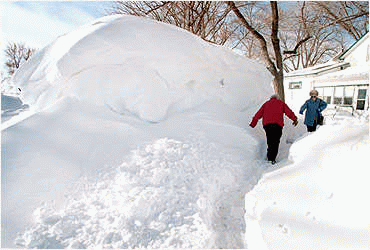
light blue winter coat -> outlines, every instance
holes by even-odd
[[[315,101],[311,98],[310,99],[306,101],[304,105],[300,108],[300,112],[298,113],[302,114],[306,109],[304,125],[305,124],[308,126],[313,126],[314,124],[315,118],[317,118],[320,113],[327,107],[327,103],[318,97]]]

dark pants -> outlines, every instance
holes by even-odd
[[[268,149],[267,147],[267,157],[269,161],[275,161],[279,149],[280,139],[282,135],[282,127],[277,124],[266,124],[268,125],[264,126],[264,129],[266,133]]]
[[[308,132],[312,132],[316,131],[317,126],[317,122],[315,119],[314,122],[313,126],[308,126],[307,124],[307,130]]]

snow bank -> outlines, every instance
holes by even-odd
[[[71,247],[147,247],[240,248],[244,246],[242,235],[245,229],[244,214],[244,194],[257,183],[263,171],[258,162],[264,137],[261,127],[253,130],[247,126],[259,106],[272,94],[271,76],[263,66],[233,53],[227,49],[207,43],[184,30],[148,19],[128,16],[109,16],[61,37],[35,55],[23,65],[12,79],[12,86],[22,89],[22,100],[30,106],[30,112],[25,116],[14,117],[2,125],[2,232],[3,246],[48,248]]]
[[[156,122],[164,119],[171,113],[189,109],[209,99],[217,99],[239,110],[258,104],[271,93],[271,76],[263,66],[236,54],[225,48],[210,44],[192,34],[174,26],[139,17],[118,15],[105,17],[59,38],[32,58],[32,60],[19,70],[12,80],[18,86],[22,88],[25,102],[40,110],[50,106],[65,96],[75,96],[83,100],[99,105],[106,105],[120,113],[130,112],[145,120]]]
[[[290,149],[289,163],[282,168],[267,174],[263,177],[253,191],[247,194],[246,199],[247,239],[250,249],[355,249],[365,249],[369,247],[370,219],[369,215],[370,207],[367,198],[369,194],[370,186],[368,179],[369,173],[367,156],[369,151],[369,123],[368,116],[356,118],[346,113],[337,112],[332,116],[327,116],[326,124],[322,126],[314,133],[306,134],[294,143]]]

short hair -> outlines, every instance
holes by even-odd
[[[309,93],[310,96],[318,96],[318,94],[319,94],[317,90],[313,89],[315,90],[311,90]]]

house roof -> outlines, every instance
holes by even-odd
[[[324,74],[319,76],[315,78],[316,81],[329,82],[338,82],[349,81],[354,84],[354,81],[362,81],[365,85],[365,82],[368,86],[369,73],[369,69],[367,65],[361,65],[363,66],[359,66],[349,67],[343,70],[327,73],[329,74]]]
[[[339,60],[344,60],[345,57],[349,54],[353,52],[357,47],[368,39],[369,39],[370,35],[370,33],[368,32],[364,35],[358,40],[351,45],[348,49],[341,53],[338,57]]]
[[[300,70],[293,71],[286,74],[285,73],[285,77],[307,76],[310,75],[318,75],[322,73],[336,69],[342,69],[346,68],[350,66],[350,63],[348,62],[338,62],[331,60],[329,62],[322,64],[310,67]]]
[[[370,33],[368,31],[362,38],[354,43],[346,50],[325,63],[317,65],[303,69],[290,72],[284,75],[288,78],[291,77],[304,76],[315,75],[319,75],[326,72],[330,72],[336,69],[342,70],[347,68],[350,67],[350,63],[344,61],[345,57],[346,57],[356,49],[356,48],[370,37]]]

